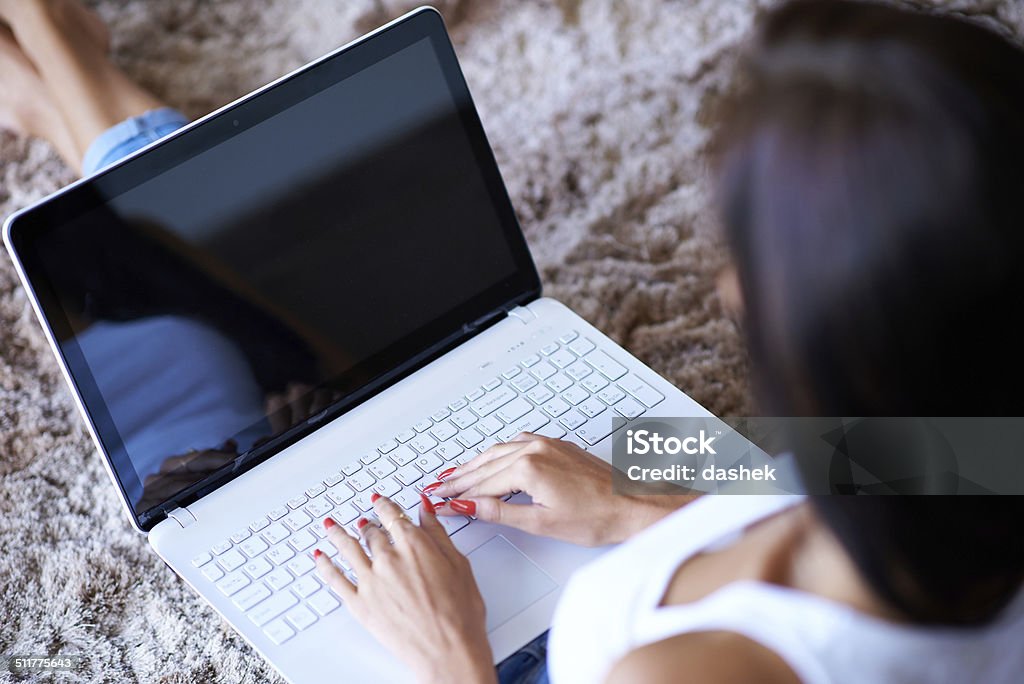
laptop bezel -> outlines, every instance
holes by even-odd
[[[196,501],[385,389],[482,330],[506,311],[540,297],[541,289],[539,278],[440,14],[432,7],[421,7],[225,106],[91,176],[82,179],[10,216],[4,223],[3,237],[31,302],[131,522],[136,529],[144,533],[166,517],[168,511]],[[249,127],[423,38],[430,38],[452,93],[494,206],[503,227],[517,266],[514,275],[432,323],[432,332],[451,328],[451,332],[428,344],[309,422],[266,444],[258,457],[239,461],[177,493],[158,506],[136,513],[97,427],[95,407],[88,407],[58,342],[58,335],[71,329],[59,307],[44,307],[43,300],[53,301],[46,279],[40,276],[32,258],[31,242],[45,231],[150,178]],[[323,77],[321,88],[310,88],[311,74],[335,68],[334,78]],[[261,112],[256,109],[268,98],[276,98]],[[289,86],[299,96],[287,98]]]

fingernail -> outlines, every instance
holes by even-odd
[[[381,496],[380,494],[375,492],[371,496],[371,503],[373,503],[377,501]]]
[[[322,551],[318,548],[314,550],[313,555],[314,559],[319,559],[322,554]]]
[[[445,483],[438,481],[428,485],[423,488],[423,493],[428,494],[432,492],[440,487]]]
[[[331,517],[328,517],[323,520],[323,525],[325,529],[329,529],[333,527],[337,524]]]
[[[357,523],[357,527],[358,529],[362,529],[364,527],[369,523],[368,519],[364,518],[360,518]]]
[[[450,476],[454,473],[457,467],[451,467],[439,473],[437,476],[439,480],[443,480]]]
[[[423,493],[420,494],[421,502],[425,511],[429,512],[430,514],[434,514],[434,507],[427,496]]]
[[[432,505],[435,512],[446,505],[448,503],[445,501],[441,501],[433,504]]]
[[[476,502],[471,500],[454,499],[448,502],[453,510],[464,515],[475,516],[476,512]]]

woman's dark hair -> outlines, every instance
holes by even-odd
[[[732,105],[716,140],[720,171],[720,202],[744,300],[744,323],[759,401],[765,414],[786,416],[1024,416],[1024,348],[1016,324],[1024,298],[1024,50],[981,25],[948,16],[867,2],[798,0],[767,13],[747,58]],[[1024,506],[1022,497],[815,497],[815,506],[877,594],[914,622],[968,625],[988,622],[1019,592],[1024,581]]]

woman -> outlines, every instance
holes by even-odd
[[[523,434],[514,442],[493,447],[433,487],[433,494],[451,499],[437,509],[423,504],[417,528],[385,497],[374,502],[382,526],[362,523],[368,552],[328,518],[327,535],[360,578],[357,588],[322,554],[317,569],[361,622],[426,682],[536,681],[581,682],[737,681],[1012,681],[1024,670],[1024,544],[1017,525],[1023,511],[1018,498],[860,497],[706,497],[675,511],[685,499],[615,496],[608,466],[568,443]],[[798,2],[768,13],[749,60],[746,78],[720,137],[720,202],[737,269],[736,285],[762,406],[770,415],[1020,415],[1022,360],[1004,319],[1024,293],[1022,217],[1024,138],[1024,54],[1009,43],[971,24],[876,5],[848,2]],[[126,79],[105,57],[105,31],[75,0],[0,0],[0,17],[13,31],[1,35],[0,122],[52,140],[73,165],[83,163],[87,173],[145,144],[185,121]],[[434,515],[464,514],[583,544],[626,542],[577,574],[565,592],[554,621],[546,666],[542,639],[494,669],[484,627],[484,608],[467,560],[454,549]],[[518,489],[533,496],[530,505],[506,504],[501,496]],[[21,98],[9,97],[16,80]]]

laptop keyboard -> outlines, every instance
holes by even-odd
[[[193,559],[192,564],[277,644],[282,644],[340,607],[340,600],[315,575],[312,552],[316,547],[336,560],[353,580],[350,569],[338,558],[335,547],[326,540],[322,521],[329,516],[355,533],[359,517],[373,518],[371,498],[374,493],[391,498],[417,521],[420,489],[436,480],[439,473],[466,462],[493,445],[526,431],[572,441],[587,449],[610,435],[612,428],[609,411],[632,420],[662,401],[665,397],[579,333],[571,331],[464,396],[458,398],[334,472],[272,508],[251,523]],[[473,522],[464,517],[437,517],[451,535]]]

